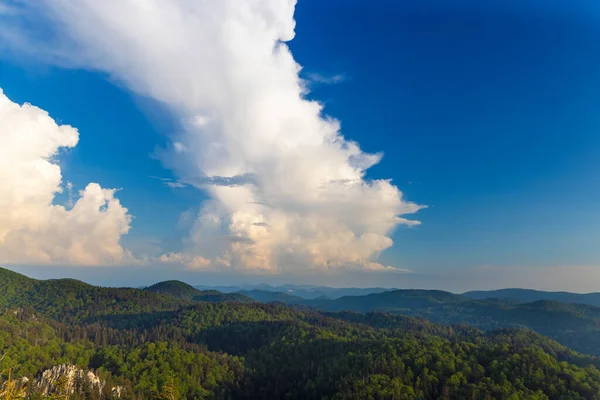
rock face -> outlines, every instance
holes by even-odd
[[[42,376],[36,380],[36,384],[41,393],[46,396],[53,394],[64,394],[83,393],[86,391],[96,392],[100,397],[104,392],[106,383],[91,371],[85,371],[73,365],[67,364],[62,364],[54,367],[43,372]],[[122,389],[118,386],[111,389],[111,393],[114,398],[120,398]]]
[[[113,397],[118,398],[122,397],[121,396],[122,391],[122,387],[120,386],[115,386],[117,387],[112,387],[111,392]]]

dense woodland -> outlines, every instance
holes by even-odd
[[[247,296],[225,296],[219,293],[197,293],[182,283],[168,282],[144,290],[99,288],[72,280],[37,281],[6,270],[0,270],[0,394],[0,398],[31,398],[110,399],[116,396],[109,388],[120,387],[123,399],[233,399],[237,398],[302,399],[600,399],[600,359],[579,353],[528,329],[504,329],[484,331],[465,325],[442,325],[414,317],[374,312],[368,313],[325,311],[276,303],[251,302]],[[63,363],[96,373],[107,386],[101,393],[84,383],[71,393],[59,381],[50,394],[42,395],[36,382],[44,371]]]
[[[590,300],[595,298],[596,294],[584,295],[561,293],[526,291],[501,291],[488,293],[492,296],[516,293],[522,295],[502,298],[485,298],[485,292],[461,295],[435,290],[394,290],[381,293],[375,293],[363,296],[346,296],[335,299],[289,299],[284,296],[278,300],[288,304],[303,305],[329,311],[342,311],[349,310],[361,312],[375,311],[396,314],[415,316],[434,322],[449,324],[467,324],[485,330],[492,330],[504,328],[527,328],[549,337],[577,351],[600,356],[600,308],[587,304],[565,303],[552,300],[556,298]],[[243,292],[247,295],[262,301],[261,297],[255,296],[253,292]],[[528,302],[527,298],[534,298],[533,302]],[[477,295],[478,299],[470,298]]]

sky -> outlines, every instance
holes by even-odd
[[[600,9],[596,1],[352,0],[270,0],[150,1],[0,1],[0,234],[0,265],[40,278],[72,277],[96,284],[140,286],[164,279],[181,279],[193,284],[288,283],[442,289],[453,291],[517,287],[584,292],[600,291]]]

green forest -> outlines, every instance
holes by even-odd
[[[481,330],[466,324],[439,324],[418,317],[380,312],[324,311],[308,306],[258,302],[245,295],[200,291],[180,282],[166,282],[142,289],[96,287],[74,280],[35,280],[0,268],[0,399],[11,399],[393,399],[600,399],[600,359],[573,350],[530,329],[520,328]],[[51,369],[66,365],[84,372],[72,379],[66,373],[49,379]]]

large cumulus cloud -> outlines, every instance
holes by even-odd
[[[128,255],[119,244],[120,237],[129,230],[130,218],[127,211],[114,196],[115,191],[101,188],[96,182],[88,184],[71,207],[54,204],[55,196],[63,190],[61,169],[53,160],[61,148],[72,148],[77,144],[79,136],[76,129],[67,125],[59,125],[43,110],[29,104],[20,105],[13,102],[0,90],[0,264],[48,264],[103,265],[123,262]]]
[[[182,122],[182,133],[174,135],[172,146],[161,154],[164,164],[176,172],[183,183],[195,185],[209,193],[211,200],[203,204],[182,252],[165,254],[162,262],[187,264],[190,268],[227,268],[249,271],[275,272],[283,269],[362,268],[381,271],[388,269],[376,263],[376,257],[393,243],[389,233],[397,226],[418,224],[401,216],[418,211],[420,206],[404,200],[401,192],[388,180],[367,180],[366,170],[381,160],[381,154],[364,154],[358,144],[343,138],[338,121],[323,114],[322,104],[305,99],[307,85],[299,77],[300,68],[285,43],[293,38],[295,0],[149,0],[145,1],[127,0],[26,1],[19,11],[20,17],[7,22],[4,38],[26,37],[29,28],[18,21],[35,16],[54,27],[51,42],[37,41],[32,33],[26,42],[49,60],[65,65],[97,69],[105,72],[140,95],[151,97],[165,104]]]

